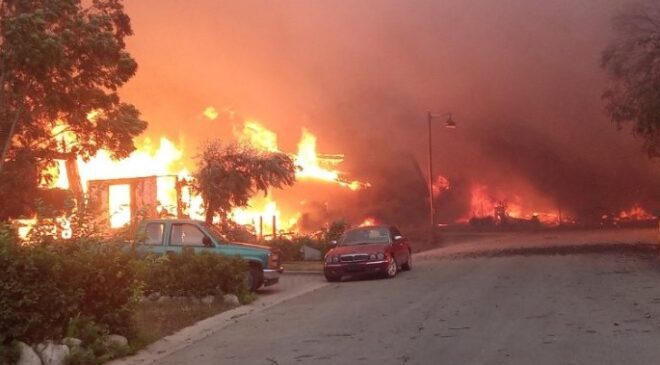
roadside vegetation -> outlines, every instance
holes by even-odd
[[[282,236],[271,240],[263,241],[262,243],[279,250],[282,261],[300,261],[305,259],[303,253],[303,246],[305,246],[319,251],[322,258],[330,247],[330,242],[338,240],[349,225],[344,219],[331,222],[328,227],[314,234],[299,234],[292,236]]]
[[[211,254],[186,254],[157,257],[151,256],[139,257],[130,246],[117,239],[103,238],[99,235],[62,240],[53,237],[38,239],[33,235],[27,243],[19,240],[13,227],[3,225],[0,229],[0,266],[4,270],[0,286],[0,364],[16,363],[19,355],[19,341],[35,348],[39,344],[69,344],[67,364],[99,364],[113,358],[129,354],[159,338],[204,318],[253,299],[243,284],[246,263],[240,258]],[[49,230],[36,226],[35,236]],[[228,294],[235,299],[228,301],[222,296]],[[75,338],[72,346],[69,338]]]

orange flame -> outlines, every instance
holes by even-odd
[[[165,137],[161,137],[157,146],[149,137],[137,144],[137,149],[126,158],[118,161],[112,159],[109,152],[102,150],[88,161],[78,160],[78,168],[83,188],[86,192],[88,181],[155,176],[176,176],[180,179],[191,179],[190,173],[184,165],[182,144],[177,145]],[[293,157],[300,168],[296,176],[301,180],[313,180],[329,182],[354,190],[369,186],[368,183],[344,180],[339,172],[330,168],[343,162],[343,155],[319,156],[316,151],[316,137],[304,128],[297,152]],[[289,231],[296,225],[301,213],[293,213],[286,216],[281,212],[270,193],[264,197],[253,197],[246,208],[235,208],[229,216],[239,224],[254,225],[256,233],[260,235],[272,232],[274,216],[278,231]],[[118,184],[110,187],[108,207],[111,228],[119,228],[131,222],[131,195],[129,186]],[[235,135],[239,141],[265,151],[279,151],[277,135],[254,120],[246,120],[242,130],[234,130]],[[159,179],[157,181],[157,198],[161,206],[177,206],[174,180]],[[188,204],[187,212],[193,219],[204,219],[202,198],[192,193],[189,188],[182,188],[182,200]],[[66,126],[60,122],[53,132],[64,146],[75,143],[75,139],[66,132]],[[59,175],[49,186],[53,187],[69,188],[63,164],[58,165]],[[211,120],[217,117],[215,109],[209,107],[202,113]],[[89,118],[95,118],[98,112],[90,113]]]
[[[467,222],[471,217],[482,218],[490,216],[495,217],[499,213],[504,213],[504,216],[516,219],[535,219],[544,224],[549,225],[555,225],[559,223],[559,217],[558,213],[550,212],[546,212],[530,209],[520,196],[512,194],[510,199],[496,199],[490,192],[488,186],[481,184],[476,184],[472,187],[471,194],[470,216],[460,219],[459,222]]]
[[[442,176],[438,176],[434,182],[433,183],[432,188],[433,192],[433,196],[437,198],[441,195],[446,191],[450,189],[450,184],[448,179]]]
[[[357,226],[362,227],[373,226],[378,224],[376,219],[372,217],[368,217],[366,218]]]
[[[619,219],[624,220],[649,220],[654,219],[654,216],[641,207],[639,204],[635,204],[629,209],[623,211],[619,213]]]

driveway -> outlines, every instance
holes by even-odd
[[[430,255],[417,263],[413,271],[403,273],[391,280],[379,279],[354,280],[330,285],[242,318],[206,338],[158,360],[158,364],[530,364],[655,364],[660,355],[660,264],[653,253],[613,252],[600,254],[511,256],[451,259]]]

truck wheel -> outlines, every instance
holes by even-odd
[[[252,292],[254,292],[262,286],[263,282],[263,272],[259,266],[251,264],[247,270],[244,275],[244,283],[247,288]]]

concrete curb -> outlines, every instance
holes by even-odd
[[[303,270],[299,271],[285,271],[283,275],[323,275],[323,271],[311,270]]]
[[[267,309],[286,301],[322,288],[328,284],[324,282],[319,283],[310,283],[280,295],[264,296],[259,298],[251,304],[237,307],[201,321],[163,338],[148,346],[134,355],[129,357],[114,360],[105,364],[108,365],[131,365],[140,364],[144,365],[157,363],[161,359],[166,357],[225,328],[229,325],[236,322],[242,318],[262,312]]]

